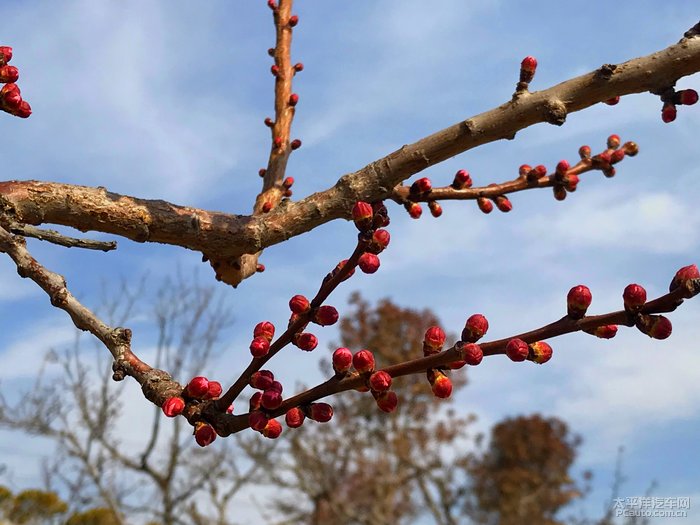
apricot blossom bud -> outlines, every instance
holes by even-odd
[[[285,416],[285,422],[289,428],[296,428],[301,427],[306,417],[303,411],[299,407],[295,407],[289,410],[288,410]]]
[[[427,373],[433,394],[437,397],[443,399],[450,397],[453,387],[450,379],[442,372],[436,369],[430,369]]]
[[[617,333],[618,329],[617,325],[603,325],[591,330],[585,330],[585,332],[600,338],[605,339],[610,339],[614,337]]]
[[[253,337],[261,337],[269,341],[270,341],[274,338],[275,328],[272,322],[264,321],[257,324],[254,329]]]
[[[613,106],[614,105],[618,104],[620,100],[620,96],[616,96],[614,97],[613,97],[604,101],[605,104]]]
[[[663,105],[662,112],[662,121],[665,123],[669,123],[675,120],[677,115],[676,105],[667,103]]]
[[[262,396],[263,392],[255,392],[251,397],[249,400],[249,408],[250,412],[258,410],[261,408],[261,404]]]
[[[279,74],[279,67],[275,64],[273,64],[270,69],[271,72],[273,76],[277,77]]]
[[[539,341],[529,345],[530,349],[530,353],[528,359],[538,364],[542,364],[550,360],[552,356],[552,350],[551,346],[547,343],[543,341]]]
[[[267,201],[263,203],[262,210],[263,213],[269,213],[271,210],[273,206],[271,201]]]
[[[578,175],[574,174],[567,174],[563,179],[565,189],[571,192],[576,191],[577,186],[580,180]]]
[[[537,67],[537,60],[531,56],[527,56],[522,60],[520,68],[520,82],[528,83],[532,81]]]
[[[15,109],[10,109],[10,113],[18,117],[23,118],[28,118],[32,113],[30,104],[27,101],[23,100],[20,103],[19,108]]]
[[[404,206],[408,213],[411,218],[415,219],[419,219],[422,214],[422,208],[420,204],[416,202],[407,202]]]
[[[493,203],[488,199],[484,197],[478,197],[477,200],[477,204],[479,208],[483,213],[488,214],[493,210]]]
[[[271,384],[268,390],[272,390],[282,394],[283,391],[283,386],[280,381],[274,380]]]
[[[397,395],[394,391],[388,390],[383,392],[377,393],[375,396],[375,400],[379,409],[387,413],[391,413],[395,411],[397,407],[398,403],[398,399]]]
[[[290,146],[292,150],[295,150],[300,148],[302,144],[302,141],[299,139],[295,139],[291,141]]]
[[[623,145],[622,149],[625,151],[626,155],[633,157],[638,154],[639,148],[638,144],[632,141],[628,141]]]
[[[528,173],[532,170],[531,166],[527,164],[524,164],[519,167],[519,176],[522,177],[526,177]]]
[[[607,142],[607,147],[611,149],[617,149],[620,145],[620,139],[619,135],[615,134],[613,134],[608,137]]]
[[[296,106],[299,100],[299,96],[295,93],[292,93],[289,98],[289,105],[293,107]]]
[[[693,89],[687,89],[679,91],[675,94],[674,100],[677,104],[684,105],[693,105],[698,102],[698,93]]]
[[[388,226],[390,224],[390,220],[388,215],[388,211],[382,200],[372,203],[372,208],[374,213],[373,228],[380,228]]]
[[[275,390],[270,389],[263,392],[261,399],[261,406],[268,410],[273,410],[277,408],[281,405],[283,400],[281,393]]]
[[[272,384],[274,380],[274,374],[269,370],[260,370],[253,373],[249,381],[249,385],[253,388],[263,390],[269,389]]]
[[[695,264],[692,265],[686,266],[677,271],[669,286],[669,292],[672,292],[678,288],[682,287],[686,288],[687,293],[682,296],[685,298],[689,298],[693,296],[696,288],[690,283],[694,280],[700,279],[700,272]]]
[[[359,231],[364,232],[371,228],[374,214],[374,211],[371,204],[363,201],[357,201],[352,209],[352,218]]]
[[[302,295],[295,295],[290,299],[289,304],[290,310],[294,313],[300,315],[307,313],[310,309],[310,303],[306,297]]]
[[[258,410],[254,410],[249,413],[248,420],[250,427],[254,430],[258,431],[262,431],[267,425],[270,419],[267,415],[262,412]]]
[[[274,122],[270,117],[266,117],[264,120],[264,124],[268,127],[272,128],[274,126]]]
[[[373,353],[368,350],[364,349],[354,354],[352,361],[354,368],[360,373],[370,373],[374,370],[375,366],[375,359]]]
[[[251,353],[254,357],[258,358],[263,357],[269,353],[270,346],[270,342],[266,338],[262,337],[255,337],[252,341],[249,347]]]
[[[432,189],[432,184],[429,178],[424,177],[417,180],[412,184],[410,188],[410,192],[416,194],[424,194],[430,192]]]
[[[202,376],[197,376],[190,381],[185,388],[185,395],[194,398],[203,398],[207,395],[209,387],[209,382],[207,378]]]
[[[469,173],[465,170],[462,169],[457,171],[455,175],[452,183],[452,187],[456,189],[463,189],[468,188],[472,186],[472,180]]]
[[[477,341],[487,333],[489,326],[487,319],[481,314],[474,314],[467,319],[466,323],[461,335],[461,340],[466,342],[473,343]]]
[[[646,303],[647,296],[646,291],[643,287],[637,284],[630,284],[623,290],[623,301],[625,310],[635,313],[640,310],[642,306]]]
[[[15,82],[19,79],[19,74],[18,70],[15,66],[5,65],[0,67],[0,83],[10,83]]]
[[[197,422],[195,425],[195,431],[194,433],[196,442],[200,447],[204,447],[209,445],[215,440],[217,436],[216,432],[212,426],[207,423],[201,422]]]
[[[315,310],[311,321],[321,326],[329,326],[335,324],[338,320],[339,315],[335,307],[327,305],[324,305]]]
[[[0,65],[5,64],[11,61],[13,54],[13,48],[9,46],[0,46]]]
[[[206,398],[211,399],[215,399],[221,396],[223,390],[220,382],[216,381],[209,381],[208,391],[206,397]]]
[[[185,405],[185,401],[180,397],[171,397],[166,399],[161,408],[164,414],[168,417],[175,417],[183,412]]]
[[[443,212],[442,207],[437,201],[430,201],[429,200],[428,205],[430,212],[433,217],[437,218],[441,216]]]
[[[265,427],[261,432],[264,437],[271,439],[276,439],[281,435],[282,431],[282,427],[280,423],[274,419],[270,419]]]
[[[526,360],[529,354],[529,347],[527,343],[521,339],[517,338],[513,338],[507,343],[505,351],[506,355],[514,362],[520,362]]]
[[[625,156],[625,151],[622,149],[618,149],[614,151],[613,151],[611,155],[610,160],[611,164],[615,164],[623,160]]]
[[[5,108],[9,110],[17,110],[21,107],[22,100],[19,87],[13,83],[9,83],[0,88],[0,101]]]
[[[297,15],[294,15],[289,18],[288,23],[290,27],[295,27],[298,23],[299,19]]]
[[[567,195],[566,188],[562,186],[557,185],[552,187],[553,191],[554,198],[559,201],[562,201],[566,199]]]
[[[507,197],[503,195],[498,195],[500,196],[495,197],[495,202],[498,209],[502,212],[506,213],[512,210],[512,204]]]
[[[380,261],[376,254],[368,253],[363,253],[360,257],[358,261],[358,266],[363,273],[369,274],[373,274],[379,269],[380,265]]]
[[[456,347],[459,352],[461,357],[468,365],[475,366],[481,363],[483,356],[483,352],[478,344],[474,343],[468,343],[460,342]]]
[[[585,316],[586,312],[592,301],[592,295],[589,288],[584,285],[579,285],[574,287],[568,292],[567,299],[567,315],[573,319],[580,319]]]
[[[303,63],[296,63],[293,67],[295,72],[299,72],[303,71],[304,68]]]
[[[446,338],[445,332],[438,326],[430,326],[425,333],[423,343],[424,356],[432,355],[440,352],[445,344]]]
[[[293,344],[302,350],[307,351],[311,351],[316,348],[318,344],[318,340],[314,334],[310,333],[299,333],[294,336],[293,340]]]
[[[333,354],[332,359],[332,364],[334,371],[338,374],[346,373],[350,369],[352,365],[353,357],[351,351],[347,348],[342,347],[336,349]]]
[[[373,373],[369,378],[369,386],[371,390],[378,392],[386,391],[391,387],[392,381],[392,376],[385,371],[381,370]]]
[[[560,175],[564,175],[570,168],[570,166],[569,162],[565,160],[561,160],[557,165],[555,170],[556,174]]]
[[[652,338],[661,340],[669,337],[672,332],[672,325],[669,319],[661,315],[641,315],[637,320],[636,327],[642,332]]]
[[[318,422],[323,423],[330,421],[333,415],[333,410],[330,404],[324,403],[312,403],[309,407],[307,414],[308,417],[313,420]]]
[[[582,160],[583,159],[590,158],[591,154],[591,150],[590,146],[586,145],[582,145],[579,149],[578,153]]]
[[[382,252],[389,245],[390,239],[390,235],[388,231],[383,229],[378,229],[374,231],[366,249],[371,253],[378,254]]]

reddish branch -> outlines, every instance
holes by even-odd
[[[105,189],[28,181],[12,181],[0,183],[0,207],[16,221],[27,224],[52,223],[115,234],[142,242],[159,242],[181,246],[221,258],[234,258],[246,254],[254,254],[267,247],[308,231],[330,220],[349,217],[352,205],[359,200],[374,201],[392,197],[396,185],[422,170],[475,147],[500,139],[512,139],[518,131],[539,122],[562,124],[568,114],[618,96],[649,91],[660,92],[680,78],[700,71],[700,37],[694,34],[657,53],[616,65],[610,65],[539,92],[527,93],[494,109],[460,122],[402,148],[354,172],[341,177],[333,187],[293,203],[284,202],[265,215],[242,216],[178,206],[162,201],[151,201],[109,193]]]

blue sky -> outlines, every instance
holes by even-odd
[[[57,14],[55,2],[3,2],[3,43],[14,47],[22,91],[35,113],[26,122],[1,114],[4,179],[38,179],[107,187],[110,191],[237,213],[248,213],[260,184],[256,171],[266,163],[270,135],[261,120],[272,113],[272,80],[266,51],[275,38],[266,2],[99,2],[65,1]],[[411,220],[400,207],[390,208],[392,243],[377,274],[352,278],[329,301],[342,309],[350,292],[359,288],[367,298],[389,297],[400,304],[432,308],[454,333],[474,311],[486,314],[491,324],[490,337],[499,338],[550,322],[563,314],[566,292],[575,284],[588,284],[594,295],[593,312],[620,308],[622,289],[632,281],[644,285],[652,296],[662,293],[676,269],[699,260],[698,108],[681,108],[674,124],[662,124],[658,98],[643,95],[626,97],[616,107],[599,106],[571,115],[561,129],[543,123],[518,133],[516,141],[489,144],[423,172],[437,185],[448,184],[457,169],[467,168],[478,185],[513,178],[520,163],[554,165],[564,157],[573,162],[582,143],[599,152],[611,132],[640,144],[641,154],[622,163],[611,181],[598,173],[584,174],[578,191],[561,204],[548,191],[517,193],[511,214],[482,215],[473,202],[445,203],[443,217]],[[509,100],[521,58],[536,55],[540,65],[531,89],[541,89],[600,66],[647,54],[675,42],[698,20],[695,1],[640,2],[612,9],[610,2],[439,2],[429,6],[418,0],[357,1],[351,2],[298,2],[292,57],[306,66],[293,85],[300,98],[292,134],[305,142],[292,156],[287,173],[295,178],[295,198],[329,187],[338,177],[425,135]],[[624,496],[640,496],[653,478],[659,482],[656,496],[691,496],[691,513],[700,522],[700,459],[695,451],[700,427],[700,357],[698,350],[700,302],[695,301],[673,314],[674,334],[665,342],[652,341],[631,329],[609,342],[578,334],[553,340],[555,358],[542,368],[491,357],[470,374],[470,386],[456,399],[461,410],[477,413],[482,431],[504,416],[535,412],[563,417],[584,439],[577,468],[596,471],[589,511],[598,512],[606,499],[618,446],[626,447]],[[218,284],[236,306],[227,359],[217,364],[216,376],[234,378],[247,359],[250,328],[262,318],[283,324],[290,295],[314,293],[322,276],[353,249],[354,227],[340,220],[266,251],[262,259],[268,270],[231,291]],[[28,382],[46,349],[68,344],[74,336],[71,324],[32,283],[19,280],[8,258],[0,258],[0,380],[6,389]],[[71,250],[29,242],[34,254],[48,267],[65,275],[72,291],[88,304],[97,304],[99,283],[146,272],[155,277],[198,268],[202,281],[213,277],[196,252],[120,240],[119,250],[108,254]],[[18,467],[9,455],[28,457],[30,465],[15,472],[17,483],[37,484],[41,443],[0,432],[0,461]],[[317,380],[313,357],[289,351],[276,362],[287,382]],[[148,348],[151,326],[142,321],[134,341]],[[679,86],[700,89],[700,75],[681,80]],[[333,329],[318,331],[323,349],[335,336]],[[138,391],[134,383],[125,387],[136,404]]]

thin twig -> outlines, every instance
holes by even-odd
[[[42,229],[29,225],[12,224],[9,229],[10,232],[21,236],[34,238],[67,247],[74,247],[95,250],[100,250],[105,252],[117,249],[117,241],[100,241],[89,239],[79,239],[63,235],[54,230],[46,229]]]

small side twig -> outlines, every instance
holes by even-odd
[[[66,247],[74,247],[95,250],[100,250],[105,252],[117,249],[117,241],[100,241],[89,239],[82,239],[66,236],[54,230],[38,228],[34,226],[22,224],[12,224],[8,227],[10,232],[25,237],[29,237]]]

